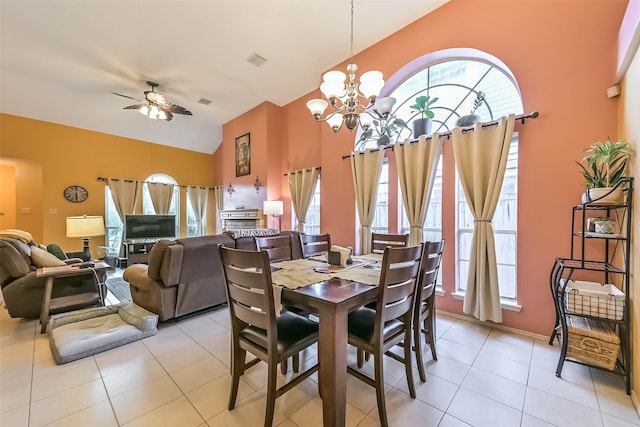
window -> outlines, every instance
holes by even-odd
[[[320,187],[321,180],[319,176],[318,178],[314,193],[312,196],[307,212],[303,231],[307,234],[320,234]],[[296,225],[297,219],[292,205],[292,223]]]
[[[120,252],[123,230],[123,222],[121,221],[116,209],[109,186],[105,184],[105,234],[105,244],[107,247],[107,251],[109,255],[119,254]]]
[[[470,113],[477,95],[481,90],[485,95],[485,100],[475,112],[482,121],[489,121],[507,114],[521,114],[523,110],[522,101],[517,83],[511,72],[500,60],[485,53],[470,49],[450,49],[429,54],[415,60],[408,64],[388,80],[387,86],[379,96],[391,96],[397,99],[393,113],[409,124],[421,115],[410,110],[417,96],[426,95],[440,98],[431,108],[435,115],[431,132],[443,133],[453,129],[458,118]],[[495,233],[501,297],[512,301],[517,297],[516,266],[518,147],[517,135],[514,134],[504,182],[493,223]],[[473,230],[473,219],[469,212],[464,194],[461,189],[457,193],[455,205],[443,206],[442,188],[457,188],[454,182],[443,183],[442,168],[455,168],[454,159],[445,155],[440,160],[423,234],[424,240],[438,240],[442,234],[442,212],[457,212],[455,239],[447,242],[447,250],[456,250],[456,291],[464,292],[468,275],[469,247]],[[400,200],[390,206],[387,195],[388,179],[395,178],[386,176],[380,183],[374,226],[383,228],[388,215],[388,211],[397,207],[401,213],[400,233],[408,233],[408,221]],[[369,140],[365,144],[356,146],[359,150],[376,147],[376,140]],[[362,130],[358,130],[355,141],[359,140]],[[448,179],[453,180],[454,174],[448,174]],[[400,137],[405,137],[406,131]]]
[[[442,239],[442,157],[441,155],[437,168],[433,187],[428,210],[423,229],[423,241],[438,241]],[[408,234],[410,231],[410,225],[402,201],[402,195],[400,194],[399,205],[402,213],[401,218],[400,234]],[[439,269],[436,285],[442,291],[442,269]]]
[[[176,181],[170,176],[163,174],[153,174],[146,178],[145,182],[142,187],[142,200],[143,214],[148,215],[152,215],[156,214],[149,192],[147,182],[153,182],[171,184],[175,184],[174,192],[170,208],[168,214],[176,216],[176,236],[180,236],[179,205],[180,207],[180,191]]]
[[[192,207],[190,195],[186,191],[187,204],[186,202],[187,237],[191,237],[203,235],[206,229],[206,206],[205,211],[203,214],[201,232],[198,231],[198,224],[193,207]]]
[[[383,163],[378,187],[377,191],[375,211],[371,227],[371,231],[375,233],[388,233],[389,227],[389,198],[388,194],[389,190],[389,186],[388,159],[385,158]]]

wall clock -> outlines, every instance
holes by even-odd
[[[64,196],[67,200],[71,202],[78,203],[82,202],[86,200],[88,196],[88,191],[84,187],[77,185],[73,185],[67,187],[64,191]]]

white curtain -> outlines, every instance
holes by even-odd
[[[292,200],[293,207],[297,220],[296,230],[300,232],[304,232],[304,226],[309,205],[315,191],[319,175],[319,170],[315,168],[300,170],[288,172],[288,178],[289,188]]]
[[[496,259],[494,234],[491,222],[496,209],[505,173],[510,143],[515,125],[514,114],[499,120],[498,125],[485,126],[481,123],[476,123],[473,131],[463,132],[461,128],[454,128],[452,132],[454,157],[461,183],[474,220],[474,229],[471,246],[468,278],[464,301],[464,312],[472,315],[482,321],[489,320],[499,323],[503,321],[500,303],[498,273]]]
[[[219,234],[223,232],[220,217],[220,213],[224,208],[224,186],[216,186],[213,188],[214,194],[214,198],[216,210],[215,219],[216,217],[216,233]]]
[[[416,246],[422,241],[424,223],[426,218],[438,163],[442,150],[442,141],[437,133],[434,133],[428,141],[425,135],[420,136],[417,143],[395,144],[395,155],[401,192],[405,210],[410,226],[409,246]]]
[[[384,157],[384,149],[373,149],[357,153],[351,153],[351,161],[353,182],[356,199],[356,203],[360,224],[360,254],[368,254],[371,250],[371,226],[374,216],[377,192],[378,185]]]
[[[204,218],[206,217],[206,208],[208,200],[208,195],[209,189],[205,187],[187,186],[186,188],[190,203],[196,218],[196,235],[200,236],[206,234]]]
[[[155,213],[158,215],[168,215],[171,207],[175,187],[174,184],[151,182],[147,182],[147,187]]]
[[[138,185],[138,181],[131,181],[108,178],[108,184],[115,207],[119,217],[124,225],[125,219],[125,215],[134,214],[136,206],[139,186]],[[124,245],[121,245],[120,256],[124,256]]]

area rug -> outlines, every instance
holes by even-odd
[[[132,302],[129,283],[125,281],[122,277],[112,277],[107,279],[106,284],[108,290],[122,303]]]

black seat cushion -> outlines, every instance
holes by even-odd
[[[278,353],[283,354],[297,348],[303,348],[313,343],[318,337],[318,323],[288,311],[283,311],[276,321],[277,322],[278,340],[277,347]],[[240,331],[240,337],[267,351],[267,339],[266,330],[250,325]]]
[[[348,331],[349,335],[366,342],[373,343],[374,325],[375,325],[376,311],[366,307],[362,307],[349,314],[348,319]],[[395,319],[385,322],[383,333],[383,337],[385,340],[400,333],[404,333],[403,323]]]

